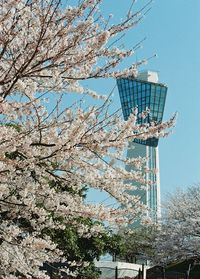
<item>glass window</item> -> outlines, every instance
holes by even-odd
[[[157,117],[155,116],[153,116],[151,120],[152,121],[156,122],[157,121]]]
[[[155,92],[156,87],[154,86],[156,85],[152,85],[151,87],[151,91],[154,92]]]
[[[157,86],[156,88],[156,92],[160,94],[161,90],[160,86]]]
[[[166,93],[167,89],[166,87],[162,87],[161,89],[161,93],[164,94]]]
[[[160,100],[160,104],[163,108],[164,107],[165,101],[164,97],[163,99],[162,97]]]
[[[150,90],[151,89],[151,85],[147,83],[146,86],[146,90]]]
[[[154,102],[156,102],[154,103],[158,105],[159,103],[159,96],[155,96]]]
[[[141,90],[141,83],[139,81],[137,85],[138,90]]]
[[[150,96],[150,90],[146,90],[146,96]]]
[[[150,106],[150,111],[153,111],[154,106],[155,105],[151,103]]]
[[[151,91],[151,99],[154,99],[155,95],[155,91]]]
[[[142,92],[142,96],[143,98],[147,95],[145,93],[147,92],[143,91]]]
[[[158,111],[159,106],[157,105],[159,104],[155,104],[154,107],[154,109]]]

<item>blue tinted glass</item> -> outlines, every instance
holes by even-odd
[[[146,92],[144,91],[142,91],[142,97],[145,97],[146,96]]]
[[[150,96],[150,90],[146,90],[146,96]]]
[[[150,97],[146,97],[146,103],[150,104],[149,103],[150,101]]]
[[[149,82],[143,81],[131,80],[127,78],[119,79],[118,78],[117,82],[124,118],[126,121],[132,110],[132,108],[138,107],[139,112],[144,111],[148,106],[150,109],[150,114],[147,118],[143,119],[138,119],[138,123],[150,123],[150,121],[161,122],[163,113],[166,95],[167,87],[159,84],[153,84]],[[154,138],[152,138],[145,141],[139,140],[140,143],[153,146],[157,146],[158,140]]]
[[[158,110],[159,107],[158,104],[155,104],[154,107],[155,110]]]
[[[151,86],[147,83],[145,85],[145,89],[146,91],[150,91],[151,90]]]
[[[160,93],[161,89],[160,86],[157,86],[156,88],[156,92],[159,93]]]

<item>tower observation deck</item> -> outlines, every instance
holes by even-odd
[[[158,75],[156,72],[146,71],[138,74],[137,78],[132,78],[130,77],[117,79],[117,83],[124,119],[127,120],[133,109],[137,107],[138,111],[137,124],[141,125],[145,123],[149,123],[153,122],[158,123],[162,122],[167,92],[167,86],[158,82]],[[129,147],[127,151],[127,158],[147,157],[146,167],[152,171],[145,174],[146,180],[151,180],[151,185],[147,186],[145,190],[140,189],[138,184],[138,190],[133,191],[133,194],[141,196],[141,201],[148,206],[150,210],[148,214],[156,223],[160,217],[160,182],[159,159],[158,146],[159,140],[154,137],[143,140],[136,139],[129,143]],[[146,118],[140,117],[140,114],[148,108],[150,111]],[[129,165],[125,167],[129,171],[134,170],[134,167]],[[133,184],[136,185],[136,184],[133,180]]]

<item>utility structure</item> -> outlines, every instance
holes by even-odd
[[[140,125],[153,122],[158,123],[162,122],[167,92],[167,86],[159,82],[157,72],[147,71],[138,74],[137,78],[130,77],[117,79],[117,84],[124,118],[126,121],[136,106],[138,110],[137,124]],[[150,211],[147,213],[156,223],[160,217],[160,175],[159,166],[158,139],[153,137],[145,140],[139,140],[139,139],[129,142],[129,146],[127,152],[127,158],[147,157],[146,166],[151,171],[145,174],[146,181],[151,180],[151,185],[146,187],[146,189],[140,189],[133,191],[133,194],[139,195],[143,203],[147,205]],[[150,111],[146,118],[140,117],[141,113],[148,108]],[[134,169],[134,167],[129,165],[125,168],[130,171]],[[133,183],[135,185],[134,180]]]

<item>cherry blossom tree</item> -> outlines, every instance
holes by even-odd
[[[155,247],[157,252],[157,262],[164,263],[164,264],[178,260],[183,260],[192,257],[200,257],[200,185],[196,185],[191,187],[190,187],[185,191],[179,189],[174,193],[170,196],[166,206],[166,215],[163,221],[163,224],[157,239]]]
[[[124,228],[126,229],[120,231],[119,234],[121,237],[121,241],[123,245],[123,249],[119,252],[119,258],[123,259],[127,262],[133,263],[137,263],[142,261],[145,262],[152,261],[153,260],[155,256],[156,250],[154,246],[155,240],[158,234],[158,230],[159,226],[160,225],[152,223],[154,224],[147,224],[149,225],[142,224],[137,228]]]
[[[133,14],[130,9],[125,20],[115,26],[111,24],[100,15],[99,8],[100,0],[88,0],[78,1],[77,5],[63,8],[60,0],[5,0],[0,2],[0,130],[0,219],[0,270],[1,278],[50,278],[42,268],[43,264],[57,261],[68,263],[67,267],[61,269],[63,273],[76,275],[76,266],[86,266],[87,262],[75,262],[68,260],[67,255],[55,240],[52,231],[59,231],[60,234],[70,227],[76,228],[79,236],[87,239],[104,231],[103,224],[96,222],[90,227],[82,220],[89,218],[95,221],[105,221],[115,224],[127,223],[129,219],[133,220],[146,211],[146,207],[140,201],[139,197],[129,195],[128,190],[134,186],[124,182],[133,180],[146,185],[144,175],[141,170],[143,159],[139,158],[124,163],[135,164],[139,171],[128,172],[122,167],[123,152],[129,140],[165,136],[174,122],[174,118],[165,123],[140,126],[136,124],[137,112],[133,113],[125,123],[117,113],[108,114],[109,98],[102,101],[102,105],[83,108],[77,102],[73,106],[63,105],[62,96],[70,92],[89,95],[95,98],[103,98],[95,92],[86,88],[81,84],[81,80],[103,77],[113,77],[136,76],[138,64],[121,71],[116,70],[116,66],[126,57],[132,55],[132,50],[122,50],[114,46],[116,36],[137,24],[148,6],[143,7],[140,12]],[[121,207],[112,207],[102,204],[88,204],[82,194],[86,186],[107,192]],[[57,93],[57,101],[49,107],[45,98]]]

